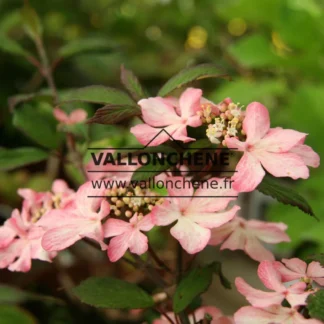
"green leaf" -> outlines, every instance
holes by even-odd
[[[144,90],[139,81],[132,71],[128,70],[122,66],[121,67],[121,81],[124,86],[128,91],[132,97],[136,102],[143,98],[147,97]]]
[[[49,104],[43,103],[32,104],[34,105],[25,104],[14,111],[13,124],[22,131],[29,137],[37,143],[47,148],[53,149],[58,147],[64,138],[63,134],[57,131],[57,126],[58,122],[54,119],[52,108]]]
[[[93,103],[97,104],[124,105],[134,105],[134,101],[124,92],[120,90],[99,85],[90,86],[76,89],[74,90],[70,90],[64,94],[63,104],[65,102],[70,102],[77,101]]]
[[[151,164],[144,165],[140,167],[133,173],[131,181],[146,181],[153,178],[158,175],[164,171],[168,170],[171,166],[165,161],[164,165],[149,163]]]
[[[309,295],[309,297],[307,299],[307,308],[311,317],[314,318],[324,321],[324,289],[322,289],[313,294]]]
[[[214,262],[202,268],[194,268],[182,279],[177,288],[173,298],[173,308],[176,313],[181,312],[186,309],[189,304],[198,296],[207,290],[211,283],[213,278],[213,274],[216,273],[220,275],[221,281],[225,283],[224,287],[229,288],[230,284],[228,281],[223,275],[221,271],[221,264],[218,262]]]
[[[257,188],[257,190],[261,192],[266,195],[270,196],[276,199],[281,203],[286,204],[297,207],[305,213],[317,218],[314,213],[311,207],[305,199],[295,191],[288,187],[283,186],[278,180],[271,175],[267,174]]]
[[[92,306],[117,309],[131,309],[152,307],[154,304],[152,297],[139,287],[132,283],[109,277],[100,278],[98,277],[91,277],[84,281],[78,286],[73,289],[74,294],[83,302]]]
[[[228,78],[228,76],[224,73],[216,66],[212,64],[203,64],[197,66],[185,69],[181,71],[166,82],[163,87],[159,90],[158,95],[163,97],[165,96],[174,90],[183,86],[195,80],[214,77],[219,78]]]
[[[39,162],[48,158],[49,154],[41,149],[30,147],[20,147],[22,148],[10,149],[0,149],[0,170],[11,170],[25,165],[34,163]]]
[[[61,47],[58,52],[58,56],[62,58],[69,58],[73,56],[79,55],[79,54],[104,52],[105,53],[110,52],[117,47],[105,38],[88,38],[86,39],[80,39],[72,41]]]
[[[18,104],[31,101],[37,99],[40,101],[52,102],[53,100],[53,96],[47,88],[36,93],[20,94],[19,94],[9,97],[8,102],[9,108],[12,113]]]
[[[313,254],[308,256],[305,261],[307,261],[309,263],[313,261],[318,262],[320,263],[323,268],[324,266],[324,253],[321,253],[317,254]]]
[[[131,118],[135,116],[139,116],[141,115],[141,111],[139,107],[135,105],[106,105],[96,111],[94,116],[93,117],[89,119],[87,123],[108,124],[114,124],[118,123],[123,120]]]
[[[64,304],[66,303],[62,300],[49,296],[37,294],[26,291],[24,291],[18,288],[3,284],[0,284],[0,304],[5,303],[21,303],[29,300],[33,300],[46,301],[58,304]]]
[[[36,322],[35,318],[30,314],[26,311],[21,308],[15,306],[9,305],[0,305],[0,323],[3,324],[35,324]]]
[[[26,57],[30,57],[32,56],[29,52],[24,49],[15,41],[9,38],[5,35],[4,34],[0,34],[0,49],[10,54]]]
[[[246,67],[253,68],[259,68],[269,66],[276,66],[280,61],[280,57],[275,54],[272,50],[271,45],[271,41],[262,35],[254,34],[253,35],[245,37],[239,40],[228,48],[228,51],[233,58],[242,65]]]
[[[27,34],[34,40],[36,40],[40,38],[42,34],[43,31],[40,19],[38,15],[34,9],[28,5],[25,5],[21,12],[22,16],[22,21]]]

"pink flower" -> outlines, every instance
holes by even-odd
[[[241,192],[245,192],[254,190],[262,180],[265,174],[265,170],[276,177],[290,177],[294,179],[302,178],[305,179],[309,177],[309,171],[306,165],[317,165],[319,159],[316,153],[310,153],[310,148],[304,145],[300,145],[305,139],[307,134],[292,130],[279,128],[270,129],[269,113],[266,107],[259,103],[255,102],[248,105],[245,118],[243,122],[243,129],[247,136],[246,142],[240,142],[237,138],[231,137],[226,139],[226,143],[229,148],[234,148],[244,152],[243,156],[237,165],[237,171],[233,178],[233,188]]]
[[[210,238],[212,228],[218,227],[230,221],[235,215],[239,207],[235,206],[229,210],[224,210],[227,206],[230,200],[236,199],[223,197],[215,198],[215,196],[236,196],[237,193],[231,189],[213,189],[209,186],[197,189],[195,193],[192,186],[188,186],[188,188],[176,189],[178,180],[182,184],[183,177],[171,177],[166,180],[173,182],[172,188],[168,188],[169,195],[174,197],[165,200],[163,204],[154,207],[152,213],[156,225],[165,226],[170,224],[176,221],[176,223],[171,229],[171,235],[179,241],[184,250],[191,254],[201,251],[207,244]],[[224,179],[212,178],[207,182],[216,181],[220,184]]]
[[[212,230],[211,238],[208,244],[216,246],[223,243],[220,249],[243,250],[253,259],[257,261],[270,260],[270,261],[274,260],[273,254],[262,245],[260,241],[262,241],[268,244],[274,244],[282,242],[289,242],[290,240],[288,236],[284,231],[287,229],[287,225],[280,223],[270,223],[254,220],[244,220],[243,218],[236,216],[232,221],[218,228]]]
[[[110,261],[114,262],[120,259],[125,253],[129,249],[132,253],[140,255],[146,252],[148,248],[148,241],[147,236],[140,231],[148,231],[152,229],[154,225],[150,214],[143,217],[137,215],[137,212],[128,222],[121,220],[112,218],[108,219],[104,226],[104,237],[113,237],[110,241],[108,248],[108,256]]]
[[[205,315],[209,314],[212,318],[211,322],[207,323],[214,324],[234,324],[234,320],[230,317],[224,316],[221,311],[217,308],[213,306],[204,306],[199,308],[194,311],[194,315],[189,315],[189,320],[190,324],[199,323],[204,320],[205,316]],[[153,324],[169,324],[170,322],[167,317],[162,315],[160,318],[153,321]],[[177,323],[175,316],[175,314],[171,312],[166,313],[170,319],[176,323]]]
[[[293,258],[291,259],[282,259],[282,263],[277,261],[274,262],[274,266],[281,275],[283,282],[287,282],[292,281],[297,279],[308,280],[313,280],[320,285],[324,286],[324,269],[319,262],[312,261],[308,266],[304,261],[297,258]]]
[[[67,113],[62,110],[58,108],[55,108],[53,113],[55,118],[61,123],[67,125],[71,125],[75,124],[80,123],[86,120],[87,116],[87,112],[85,110],[81,109],[77,109],[73,111],[68,115]]]
[[[16,208],[12,213],[11,218],[7,220],[4,226],[5,230],[9,236],[5,238],[5,242],[1,239],[0,260],[0,269],[7,268],[11,271],[17,271],[26,272],[30,270],[31,266],[31,259],[37,259],[50,262],[53,257],[55,257],[56,253],[50,253],[44,250],[41,245],[41,239],[44,232],[42,228],[39,227],[35,224],[29,221],[28,211],[23,208],[21,215]]]
[[[305,291],[307,286],[305,282],[299,282],[294,284],[287,288],[282,284],[279,272],[275,269],[274,264],[270,261],[262,261],[258,268],[258,276],[267,288],[273,290],[273,292],[266,292],[255,289],[249,285],[240,277],[236,278],[235,283],[237,290],[250,302],[252,306],[262,308],[274,305],[280,305],[285,298],[292,307],[303,305],[306,305],[306,300],[311,291]]]
[[[235,324],[284,324],[321,324],[322,322],[318,320],[314,319],[306,319],[299,313],[297,308],[293,308],[283,307],[280,305],[275,305],[277,306],[272,306],[262,309],[250,306],[246,306],[241,308],[234,314],[234,318]]]
[[[46,251],[60,251],[70,246],[79,240],[85,237],[95,240],[101,245],[102,249],[106,249],[106,245],[103,241],[103,231],[101,221],[109,214],[110,210],[109,204],[104,198],[91,198],[87,196],[100,195],[100,193],[94,191],[91,182],[87,182],[78,189],[75,198],[75,206],[62,209],[54,209],[42,217],[39,222],[39,225],[43,227],[46,231],[42,239],[42,245]]]
[[[187,88],[182,94],[179,100],[179,104],[176,108],[172,103],[172,100],[159,97],[155,97],[141,100],[137,103],[141,106],[142,112],[142,116],[144,120],[145,124],[137,125],[131,128],[131,133],[133,133],[141,144],[146,145],[150,142],[149,146],[156,146],[169,140],[170,139],[169,134],[176,140],[187,142],[196,140],[187,136],[187,126],[196,127],[200,126],[203,123],[197,113],[200,107],[202,95],[202,89]],[[163,128],[166,132],[160,132]]]

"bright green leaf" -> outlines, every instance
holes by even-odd
[[[114,124],[118,123],[123,120],[131,118],[135,116],[139,116],[141,115],[141,111],[139,107],[135,105],[106,105],[96,111],[94,116],[88,120],[88,123],[107,124]]]
[[[9,149],[0,149],[0,170],[10,170],[30,164],[34,163],[39,162],[48,158],[48,153],[40,149],[31,147],[21,147],[23,148]]]
[[[36,323],[36,319],[30,314],[26,311],[21,308],[15,306],[9,305],[0,305],[0,323],[3,324],[34,324]]]
[[[185,69],[181,71],[166,82],[163,87],[159,90],[158,95],[163,97],[165,96],[174,90],[183,86],[193,81],[205,78],[210,78],[214,77],[219,78],[228,78],[228,76],[224,73],[216,66],[212,64],[203,64],[197,66]]]
[[[45,147],[54,149],[59,147],[64,138],[63,134],[57,131],[57,126],[58,122],[54,119],[52,107],[48,104],[43,102],[36,104],[31,105],[29,104],[25,104],[14,112],[13,124],[22,131],[29,137],[39,144]]]
[[[73,289],[74,294],[83,302],[92,306],[117,309],[132,309],[152,307],[154,304],[152,297],[139,287],[132,283],[109,277],[100,278],[98,277],[92,277],[82,282],[79,286],[78,286]]]
[[[309,295],[309,297],[307,299],[307,308],[311,317],[314,318],[324,321],[324,289],[322,289],[313,294]]]
[[[70,102],[77,101],[93,103],[97,104],[116,105],[134,105],[134,101],[124,92],[120,90],[99,85],[93,85],[95,86],[90,86],[67,91],[64,95],[63,102]]]
[[[128,70],[122,66],[121,69],[121,81],[124,86],[128,91],[136,102],[143,98],[147,97],[144,90],[139,81],[132,71]]]
[[[267,174],[257,188],[257,190],[261,192],[266,195],[270,196],[276,199],[280,202],[284,204],[288,204],[292,206],[296,206],[305,213],[310,215],[316,217],[311,207],[305,199],[291,188],[282,185],[277,179],[272,176]]]
[[[91,53],[106,52],[104,53],[111,52],[117,46],[113,44],[105,38],[88,38],[86,39],[80,39],[72,41],[61,47],[58,52],[58,56],[62,58],[69,58],[80,54]]]
[[[34,40],[36,40],[40,38],[42,34],[42,30],[43,31],[40,19],[38,15],[34,9],[28,5],[25,5],[21,12],[22,16],[22,21],[24,25],[27,34]]]

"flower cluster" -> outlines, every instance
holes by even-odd
[[[301,315],[301,311],[306,304],[307,297],[318,290],[312,284],[313,281],[323,285],[324,273],[324,268],[320,266],[319,262],[312,262],[308,265],[301,260],[295,258],[290,260],[284,259],[282,263],[275,261],[265,261],[261,262],[258,268],[258,275],[264,286],[273,291],[267,292],[255,289],[249,285],[240,277],[236,278],[235,283],[238,290],[249,302],[252,306],[243,307],[236,312],[234,316],[235,323],[239,324],[262,323],[286,323],[299,324],[303,323],[320,324],[321,321],[314,319],[306,319]],[[282,306],[283,301],[287,302],[289,307]]]
[[[132,253],[142,255],[150,249],[146,232],[157,226],[168,226],[171,234],[188,254],[195,254],[201,251],[208,245],[215,246],[220,245],[220,249],[243,250],[253,259],[260,262],[258,274],[265,286],[274,291],[265,292],[252,288],[240,277],[235,282],[237,289],[252,304],[237,311],[233,319],[225,316],[215,307],[201,307],[188,317],[191,323],[202,321],[210,315],[213,323],[301,323],[320,323],[314,319],[305,319],[301,314],[301,310],[306,304],[306,298],[317,290],[312,283],[324,285],[324,270],[317,261],[308,265],[299,259],[275,261],[275,257],[262,243],[273,244],[290,241],[286,232],[287,226],[283,223],[273,223],[257,220],[247,220],[241,217],[237,197],[240,193],[254,190],[261,182],[267,172],[275,177],[309,178],[309,167],[319,167],[319,156],[308,146],[304,144],[307,134],[288,129],[270,128],[269,110],[257,101],[248,105],[245,111],[228,98],[216,104],[203,97],[201,89],[187,88],[178,99],[157,97],[139,100],[138,104],[141,108],[143,123],[129,129],[140,143],[146,146],[158,146],[171,140],[179,141],[183,144],[201,139],[198,134],[202,134],[210,145],[208,149],[213,150],[212,144],[218,144],[220,149],[242,151],[234,174],[230,179],[234,186],[213,188],[212,183],[221,183],[224,178],[212,174],[209,169],[193,170],[177,163],[157,176],[168,184],[166,196],[162,197],[150,187],[143,188],[139,185],[133,185],[132,177],[139,164],[125,165],[122,171],[115,165],[104,166],[98,173],[89,173],[96,165],[93,161],[85,165],[80,164],[82,171],[88,173],[88,180],[75,191],[69,188],[63,180],[55,180],[50,192],[36,192],[30,189],[21,189],[17,192],[23,199],[21,211],[15,209],[10,217],[0,229],[0,268],[7,268],[12,271],[30,271],[32,258],[50,262],[59,252],[68,248],[82,239],[96,242],[112,262],[121,259],[128,250]],[[87,114],[82,110],[77,110],[68,115],[60,109],[55,109],[54,114],[62,127],[68,129],[71,125],[84,121]],[[123,180],[126,185],[98,189],[92,184],[99,179]],[[177,318],[173,313],[168,313],[153,323],[164,323]],[[192,185],[197,180],[206,185],[197,187]],[[288,303],[289,307],[282,306],[283,300]],[[178,188],[177,183],[184,184]]]

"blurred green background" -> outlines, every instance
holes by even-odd
[[[204,96],[216,102],[228,97],[244,105],[252,101],[260,101],[270,109],[272,127],[281,126],[309,133],[306,143],[322,156],[324,155],[323,135],[324,119],[324,2],[320,0],[264,0],[257,2],[252,0],[47,0],[29,0],[40,15],[44,30],[44,39],[49,56],[53,61],[65,44],[77,44],[81,41],[96,42],[96,50],[73,53],[58,63],[54,76],[59,90],[94,84],[102,84],[120,88],[119,77],[121,63],[132,70],[153,95],[166,80],[182,68],[200,63],[214,63],[233,77],[231,81],[205,80],[195,85],[204,86]],[[304,257],[324,250],[324,169],[311,170],[311,179],[290,183],[309,200],[317,216],[323,221],[318,222],[294,208],[276,203],[266,208],[265,219],[287,223],[292,242],[278,245],[277,250],[278,256],[289,256],[294,255]],[[21,56],[16,56],[2,50],[0,44],[0,73],[1,77],[0,98],[0,146],[17,147],[31,143],[21,132],[14,128],[7,101],[9,97],[19,93],[30,93],[46,87],[34,67]],[[38,168],[29,167],[8,173],[0,172],[0,192],[1,214],[3,218],[9,213],[10,209],[19,205],[16,188],[29,186],[39,189],[47,189],[50,183],[45,174]],[[21,26],[19,11],[24,2],[20,0],[0,0],[0,35],[5,35],[20,43],[26,49],[35,54],[34,45],[25,35]]]

